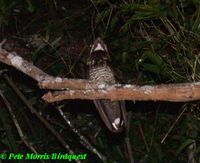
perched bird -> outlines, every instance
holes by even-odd
[[[108,62],[110,59],[107,47],[105,43],[99,38],[97,38],[94,43],[91,47],[90,55],[88,59],[89,71],[89,79],[93,81],[97,84],[99,85],[112,84],[116,84],[116,81],[114,77],[114,74],[111,68],[109,67]],[[126,123],[125,112],[125,105],[124,101],[113,101],[106,99],[103,99],[99,100],[94,100],[94,103],[102,119],[108,128],[111,132],[121,132],[124,127]]]

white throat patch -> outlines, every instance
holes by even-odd
[[[95,51],[96,51],[100,50],[105,51],[101,44],[99,42],[94,50]]]

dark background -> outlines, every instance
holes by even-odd
[[[2,47],[9,51],[14,51],[47,73],[56,76],[72,78],[87,78],[87,67],[86,63],[90,48],[90,44],[99,36],[104,39],[108,46],[116,79],[121,83],[128,83],[142,85],[146,84],[179,83],[199,81],[200,76],[199,71],[200,35],[200,2],[196,0],[165,1],[161,0],[125,0],[121,1],[107,0],[35,0],[0,0],[0,40],[6,38],[7,42]],[[80,137],[73,133],[71,129],[75,128],[111,162],[129,162],[128,150],[124,142],[127,136],[130,140],[130,144],[135,162],[145,162],[149,163],[164,162],[188,162],[189,155],[199,163],[199,117],[199,102],[183,103],[126,101],[127,112],[133,116],[129,119],[130,127],[129,135],[121,134],[113,134],[108,131],[102,122],[92,102],[85,100],[69,100],[52,104],[48,104],[41,99],[46,90],[40,90],[35,81],[11,67],[0,64],[1,69],[7,69],[6,74],[13,80],[17,87],[25,96],[30,103],[56,130],[76,154],[87,153],[88,157],[84,162],[100,162],[104,161],[79,141]],[[0,88],[6,98],[9,102],[26,138],[39,153],[68,153],[54,136],[38,119],[35,115],[30,112],[21,100],[13,91],[3,76],[0,77]],[[0,98],[0,152],[31,153],[30,148],[24,144],[19,135],[4,100]],[[73,128],[66,124],[59,113],[56,107],[61,107],[72,124]],[[161,141],[181,113],[181,115],[162,145]],[[194,149],[189,149],[191,143]]]

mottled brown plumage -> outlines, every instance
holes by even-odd
[[[108,52],[107,47],[103,41],[99,38],[97,38],[97,39],[91,47],[90,56],[88,60],[89,68],[89,79],[93,81],[98,84],[99,84],[100,88],[107,84],[114,84],[116,83],[112,69],[109,67],[107,63],[110,58]],[[104,99],[101,100],[94,100],[94,103],[96,107],[99,112],[101,117],[106,125],[110,131],[115,132],[121,132],[125,124],[125,106],[124,101],[112,101]]]

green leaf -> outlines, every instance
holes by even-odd
[[[157,65],[161,65],[163,62],[162,58],[158,55],[154,53],[150,52],[146,52],[144,55],[144,58],[148,58],[151,62]]]
[[[35,9],[35,8],[32,2],[30,1],[32,0],[28,0],[26,1],[28,6],[27,5],[27,10],[31,13],[33,13]]]
[[[160,72],[160,68],[158,66],[151,64],[143,64],[142,66],[146,72],[147,71],[157,74],[161,73]]]

